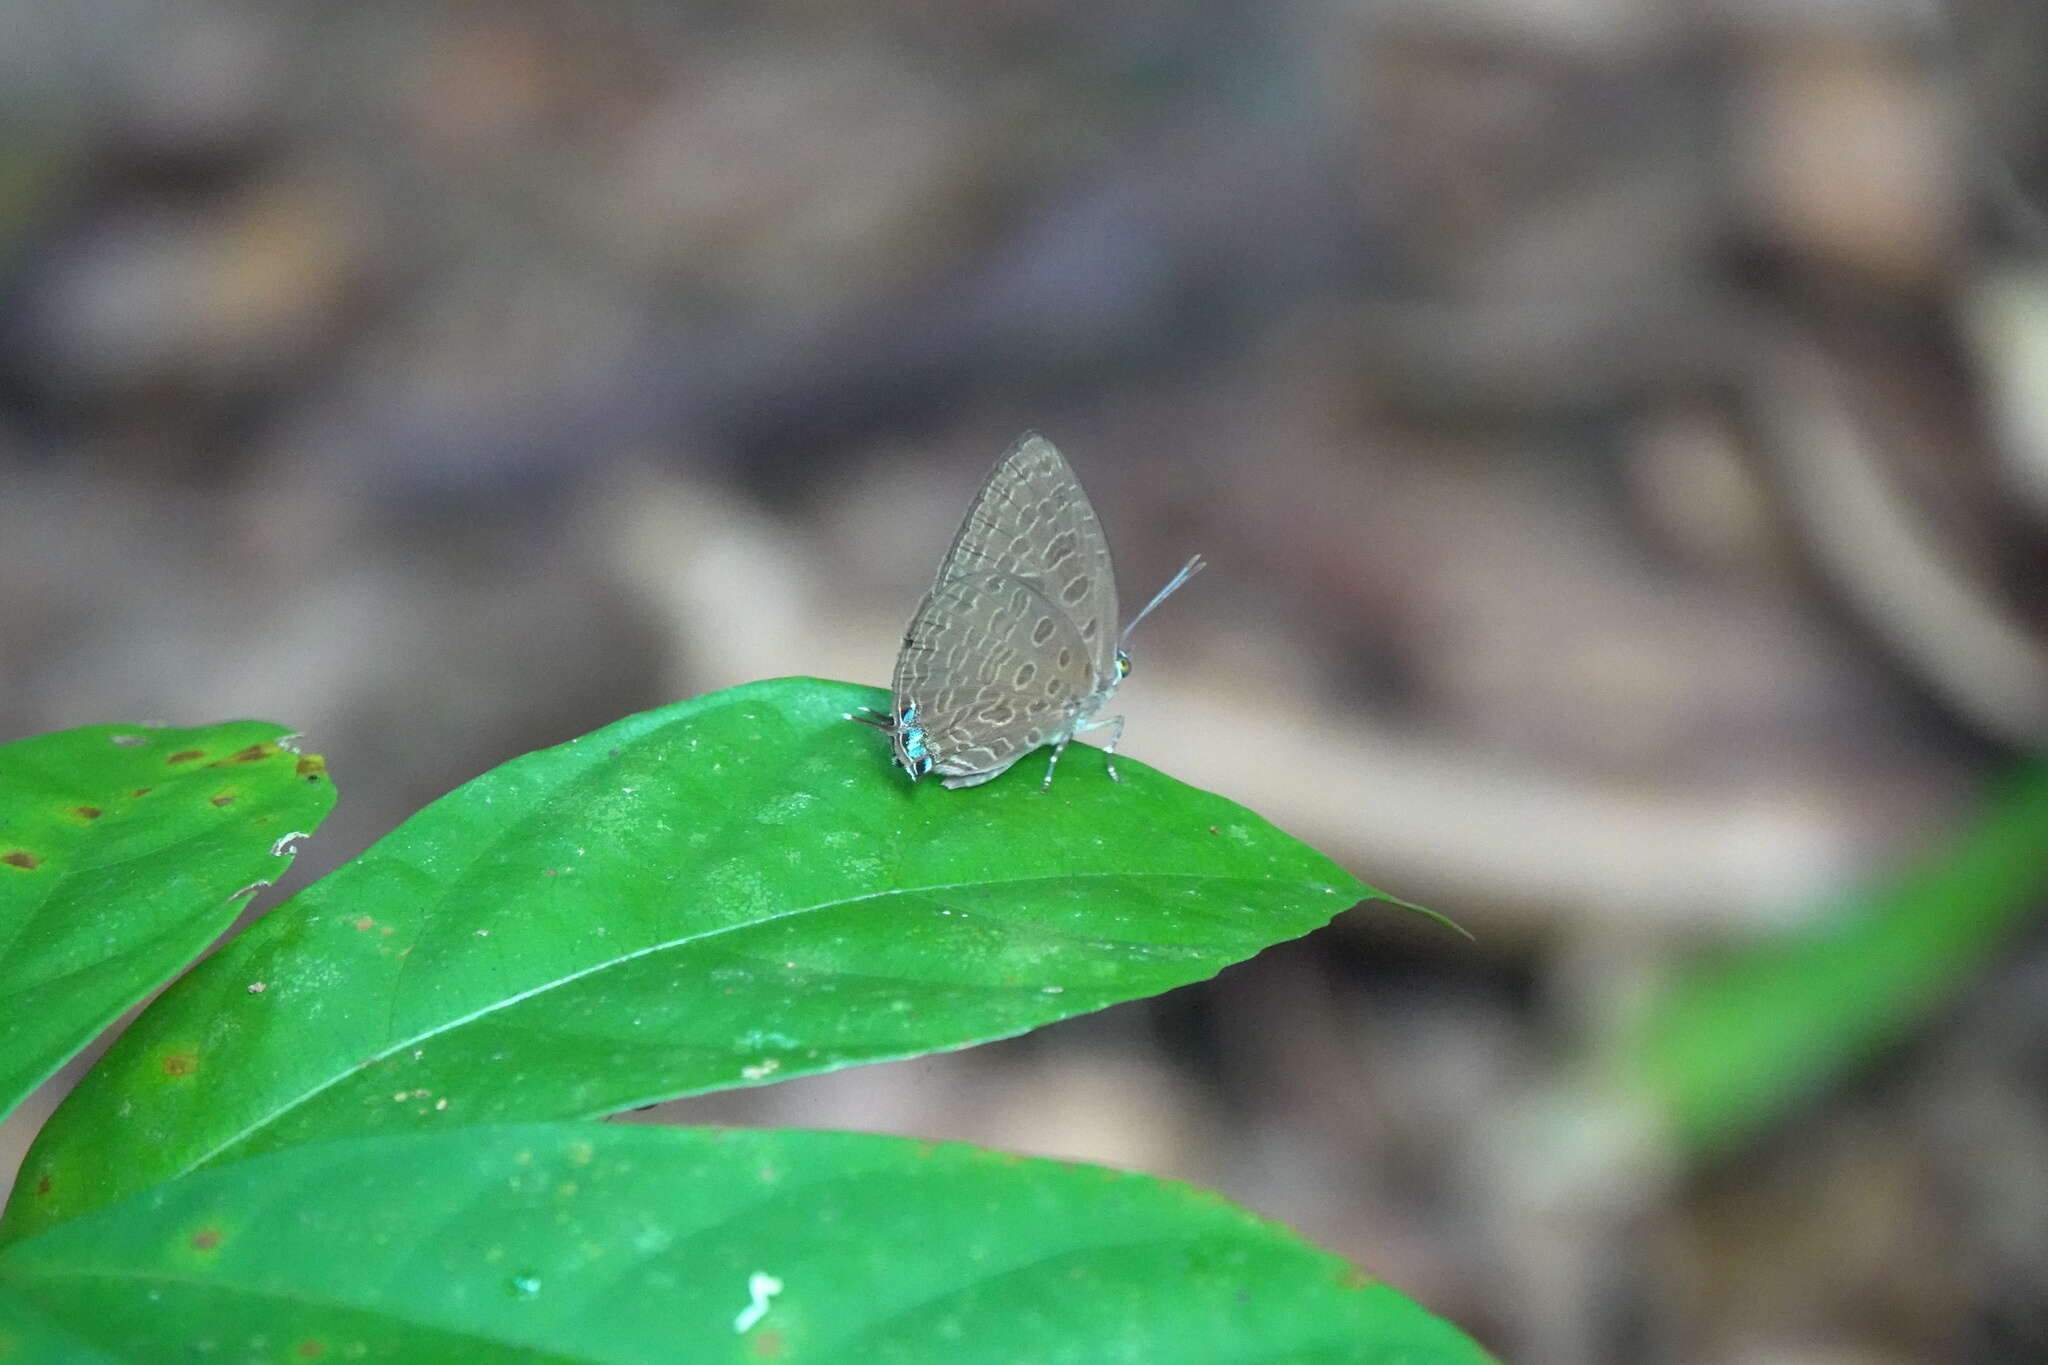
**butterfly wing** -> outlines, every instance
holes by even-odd
[[[1022,580],[1035,588],[1071,626],[1086,651],[1093,677],[1088,691],[1114,685],[1118,627],[1118,603],[1108,544],[1096,515],[1075,474],[1050,441],[1028,432],[1008,451],[982,486],[955,536],[936,578],[940,586],[952,579],[992,573]]]
[[[1068,615],[1028,579],[997,572],[975,572],[941,580],[926,596],[908,628],[892,684],[897,706],[912,706],[933,766],[949,787],[973,786],[994,778],[1029,751],[1071,735],[1077,718],[1096,696],[1092,654]]]

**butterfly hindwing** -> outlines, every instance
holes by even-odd
[[[1091,655],[1070,619],[1030,581],[1003,573],[978,571],[936,583],[912,620],[898,659],[893,688],[898,707],[911,706],[934,770],[951,786],[975,785],[996,776],[1032,749],[1068,738],[1078,720],[1098,703]]]

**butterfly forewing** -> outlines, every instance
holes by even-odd
[[[959,529],[937,575],[937,586],[957,578],[992,573],[1026,581],[1057,609],[1054,618],[1068,623],[1081,643],[1093,675],[1089,691],[1114,683],[1119,608],[1108,544],[1092,506],[1070,467],[1050,441],[1029,433],[1012,447],[983,485]]]
[[[952,786],[974,785],[995,776],[1031,750],[1069,736],[1077,719],[1093,706],[1098,689],[1091,652],[1068,615],[1029,580],[1002,572],[974,572],[942,580],[927,595],[908,629],[892,685],[898,705],[913,705],[936,771]]]

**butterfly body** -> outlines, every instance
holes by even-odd
[[[1029,752],[1048,744],[1055,746],[1045,779],[1048,786],[1059,755],[1078,732],[1111,728],[1110,754],[1122,732],[1122,717],[1099,717],[1131,665],[1117,631],[1117,597],[1106,538],[1079,482],[1051,443],[1028,433],[999,462],[969,509],[932,585],[907,628],[892,682],[893,710],[853,717],[891,736],[894,761],[914,779],[935,772],[947,787],[970,787],[993,779]],[[1153,601],[1153,605],[1202,566],[1198,557]]]

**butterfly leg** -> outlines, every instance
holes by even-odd
[[[1081,727],[1081,730],[1109,729],[1113,732],[1108,742],[1102,746],[1105,757],[1105,766],[1109,776],[1120,783],[1122,780],[1115,767],[1113,757],[1117,746],[1123,736],[1125,724],[1125,719],[1121,714],[1092,721]]]
[[[1057,741],[1053,747],[1049,760],[1044,780],[1041,787],[1041,791],[1049,790],[1052,780],[1054,770],[1064,749],[1073,737],[1069,735]]]

